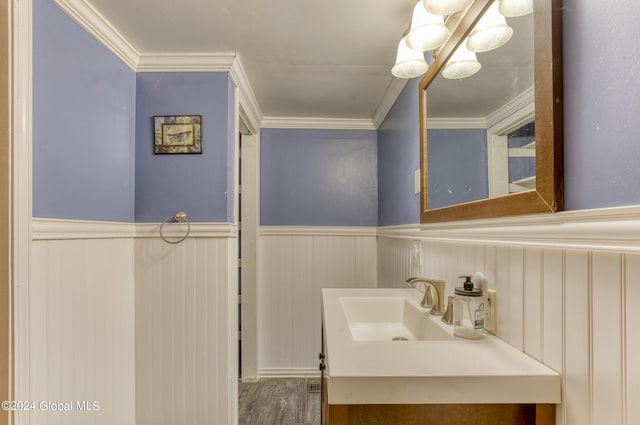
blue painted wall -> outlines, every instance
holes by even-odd
[[[228,106],[234,102],[228,73],[138,73],[137,78],[135,185],[136,189],[135,222],[158,222],[183,209],[191,221],[210,222],[224,222],[232,220],[233,200],[233,181],[228,181],[233,174],[233,153],[228,152],[233,149],[233,118],[228,117],[235,112]],[[202,154],[154,154],[153,143],[153,115],[202,115]]]
[[[421,78],[416,78],[408,81],[397,101],[378,130],[378,182],[379,186],[378,197],[378,221],[381,226],[398,224],[419,223],[420,219],[420,195],[414,193],[414,171],[420,168],[419,151],[418,83]]]
[[[486,129],[434,129],[427,132],[429,147],[428,163],[429,183],[428,192],[429,208],[431,209],[488,198],[488,166]]]
[[[633,0],[616,1],[614,8],[610,2],[576,0],[565,0],[563,8],[564,65],[565,197],[566,208],[572,210],[623,205],[640,204],[640,118],[640,64],[637,45],[640,34],[638,19],[640,15],[640,3]]]
[[[287,129],[262,129],[260,142],[261,206],[261,225],[344,226],[376,226],[378,222],[377,215],[377,161],[376,132],[364,130],[309,130]]]
[[[34,0],[33,7],[33,216],[39,217],[132,222],[134,217],[134,183],[135,73],[49,0]]]
[[[234,196],[235,190],[235,167],[236,169],[235,144],[236,138],[239,137],[239,129],[236,129],[236,117],[239,113],[239,110],[236,114],[236,99],[235,84],[232,79],[228,77],[227,81],[228,88],[227,105],[227,189],[228,196],[227,197],[227,222],[234,222],[234,206],[237,201]]]

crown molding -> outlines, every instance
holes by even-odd
[[[382,123],[395,103],[402,92],[408,81],[407,79],[401,79],[393,77],[388,86],[379,104],[372,117],[372,121],[373,125],[376,129],[379,128]]]
[[[483,129],[487,128],[485,118],[427,118],[427,126],[428,130],[435,129]]]
[[[140,57],[136,71],[139,72],[230,72],[236,57],[235,53],[190,53],[178,54],[172,53],[150,54],[142,53]]]
[[[296,117],[264,117],[262,121],[261,128],[297,129],[341,129],[364,130],[377,130],[371,119],[357,119],[335,118]]]
[[[493,112],[486,117],[486,128],[490,128],[492,133],[499,134],[514,130],[524,124],[535,116],[535,91],[533,86],[519,95],[512,99],[504,105]]]
[[[230,71],[230,75],[237,87],[239,92],[240,116],[249,130],[254,134],[258,132],[263,119],[263,115],[248,78],[246,74],[239,55],[236,55],[235,59],[232,64]]]
[[[108,21],[97,11],[93,7],[83,0],[54,0],[57,5],[79,24],[112,52],[128,66],[136,72],[141,53]]]

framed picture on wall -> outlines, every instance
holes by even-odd
[[[180,115],[176,116],[154,116],[154,154],[202,154],[202,140],[201,125],[202,117],[199,115]]]

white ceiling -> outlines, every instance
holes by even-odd
[[[397,44],[408,24],[415,0],[198,0],[87,0],[102,15],[142,54],[173,53],[238,53],[263,114],[267,117],[297,117],[371,119],[392,79],[390,70],[395,60]]]

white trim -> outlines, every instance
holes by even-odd
[[[136,72],[229,72],[236,58],[235,53],[209,53],[205,54],[197,53],[186,53],[182,54],[178,53],[146,54],[142,53],[140,57]]]
[[[388,86],[381,100],[372,117],[372,124],[377,130],[383,122],[391,109],[404,89],[408,81],[407,79],[401,79],[393,77]]]
[[[487,127],[485,118],[452,118],[427,118],[427,127],[429,130],[434,129],[484,129]]]
[[[29,299],[30,277],[32,197],[32,17],[32,0],[14,0],[9,3],[13,9],[10,15],[11,33],[11,55],[13,59],[11,74],[12,85],[11,89],[12,103],[10,154],[11,158],[12,234],[12,296],[13,300],[12,313],[13,336],[12,357],[14,370],[12,380],[14,400],[30,400],[30,343],[29,326],[30,308]],[[29,412],[17,411],[14,417],[14,423],[20,425],[29,424]]]
[[[612,251],[622,253],[640,253],[640,206],[630,206],[587,210],[571,211],[549,214],[532,215],[497,219],[477,220],[421,225],[410,225],[379,227],[378,237],[426,239],[477,244],[489,244],[519,246],[531,246],[600,251]]]
[[[357,119],[335,118],[296,117],[263,117],[261,128],[313,129],[342,129],[365,130],[377,130],[371,119]]]
[[[78,239],[96,239],[119,238],[133,238],[136,234],[135,224],[131,223],[79,220],[40,218],[34,218],[32,221],[32,240],[55,240]]]
[[[234,82],[238,88],[240,109],[240,116],[247,127],[252,134],[256,134],[259,130],[263,116],[262,112],[241,62],[240,56],[236,55],[235,59],[232,64],[230,71],[230,75]]]
[[[101,239],[128,238],[159,238],[160,223],[132,223],[101,221],[40,218],[33,218],[32,223],[32,240],[39,240]],[[237,236],[237,226],[231,223],[221,223],[215,222],[205,223],[192,223],[189,238],[233,238]],[[171,226],[165,226],[163,233],[168,237],[172,238],[184,235],[184,225],[171,223]]]
[[[284,235],[299,236],[371,236],[375,237],[377,234],[377,227],[353,226],[263,226],[265,225],[259,227],[259,235],[264,236],[280,236]]]
[[[260,379],[277,378],[298,378],[302,377],[317,378],[321,376],[319,370],[314,368],[315,369],[260,369]]]
[[[108,21],[95,9],[84,0],[54,0],[56,4],[77,22],[86,30],[124,62],[128,66],[135,71],[138,65],[140,58],[140,52]]]
[[[242,228],[240,239],[242,264],[241,271],[241,282],[251,282],[242,286],[242,300],[241,307],[242,331],[241,354],[242,364],[241,370],[243,383],[250,379],[256,380],[260,378],[259,371],[259,346],[260,336],[258,331],[259,327],[260,307],[259,299],[260,287],[262,283],[258,272],[259,268],[259,239],[258,235],[260,210],[259,206],[260,152],[259,134],[242,136],[242,168],[242,213],[241,222]]]
[[[486,127],[492,132],[498,134],[511,131],[521,126],[531,119],[535,114],[535,91],[533,86],[532,86],[486,117]]]
[[[237,237],[237,225],[230,223],[222,223],[212,222],[206,223],[200,222],[198,223],[191,223],[191,230],[188,238],[233,238]],[[159,233],[160,223],[135,223],[135,238],[160,238]],[[170,223],[177,225],[170,227],[166,226],[162,233],[169,238],[180,237],[184,235],[184,224],[178,223]]]

